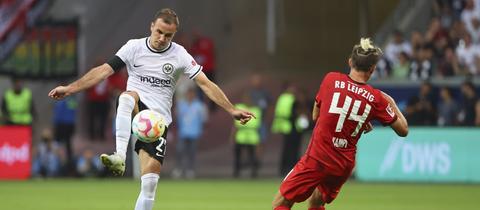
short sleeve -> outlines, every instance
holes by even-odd
[[[203,68],[202,66],[197,63],[194,59],[187,51],[183,49],[183,53],[181,53],[179,54],[180,64],[181,65],[180,68],[183,69],[185,75],[188,76],[189,79],[193,79],[200,73]]]
[[[384,126],[389,125],[394,122],[397,118],[397,116],[394,111],[390,104],[383,96],[380,92],[381,91],[377,91],[377,95],[379,99],[378,101],[377,108],[375,116],[375,119],[379,120]]]
[[[319,109],[322,101],[322,98],[326,89],[326,86],[325,88],[329,75],[331,74],[326,74],[322,82],[321,83],[316,95],[315,100],[317,104],[317,105]]]
[[[128,63],[132,60],[134,52],[134,45],[133,40],[130,40],[117,51],[116,56],[120,58],[123,62],[127,64]]]

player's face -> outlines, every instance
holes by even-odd
[[[177,26],[174,24],[168,24],[163,21],[163,19],[156,19],[156,21],[151,23],[151,30],[150,43],[151,47],[152,47],[157,50],[161,50],[167,47],[173,38],[177,30]]]

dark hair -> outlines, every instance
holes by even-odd
[[[366,72],[370,70],[371,67],[377,64],[383,54],[381,49],[373,45],[373,44],[369,38],[362,38],[359,44],[358,44],[354,46],[350,57],[352,61],[352,67],[356,69],[357,70]]]
[[[158,19],[161,19],[166,23],[170,25],[171,24],[175,24],[178,28],[179,26],[179,20],[177,15],[174,10],[173,10],[169,8],[165,8],[156,12],[156,13],[152,21],[153,22],[154,22]]]

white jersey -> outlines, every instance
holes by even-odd
[[[181,74],[185,74],[188,78],[193,79],[201,72],[202,66],[197,64],[191,55],[180,45],[173,42],[163,51],[156,51],[149,46],[149,37],[145,38],[129,40],[124,46],[122,46],[116,54],[126,65],[129,77],[127,83],[127,91],[133,91],[137,92],[141,100],[148,108],[158,112],[165,116],[166,124],[169,125],[172,121],[171,110],[173,97],[175,89],[176,83]]]

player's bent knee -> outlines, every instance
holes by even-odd
[[[124,94],[122,93],[119,97],[119,103],[122,104],[131,104],[135,105],[135,104],[137,101],[135,97],[130,94]]]
[[[136,101],[134,97],[128,94],[121,94],[119,97],[118,101],[117,114],[119,114],[127,116],[131,115],[131,114],[135,107],[136,103]]]
[[[139,96],[137,92],[133,91],[125,91],[120,94],[122,95],[128,95],[132,96],[137,102],[139,100]]]
[[[278,193],[275,197],[272,203],[272,206],[275,210],[276,207],[282,206],[291,207],[293,204],[294,203],[290,201],[285,198],[280,194],[282,193]]]
[[[324,205],[326,203],[322,198],[322,193],[317,189],[315,189],[315,190],[312,194],[309,200],[308,201],[310,207],[317,207],[317,208]]]

